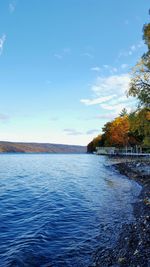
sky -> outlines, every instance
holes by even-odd
[[[0,108],[0,140],[30,142],[41,142],[69,144],[86,145],[97,135],[101,132],[104,124],[116,117],[125,106],[129,112],[137,107],[135,99],[126,97],[126,92],[129,86],[131,69],[146,50],[146,47],[142,39],[142,30],[144,23],[149,23],[149,0],[128,0],[124,1],[116,0],[22,0],[0,0]]]

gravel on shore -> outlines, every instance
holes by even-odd
[[[131,160],[124,162],[118,163],[113,165],[120,173],[125,175],[142,185],[142,190],[139,197],[137,202],[134,204],[134,210],[135,222],[131,224],[123,225],[122,231],[116,244],[114,248],[108,249],[104,249],[98,250],[94,258],[94,264],[91,266],[102,267],[110,267],[108,266],[117,267],[123,266],[128,267],[150,267],[150,205],[150,157],[146,161],[140,160]]]

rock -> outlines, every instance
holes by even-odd
[[[125,263],[126,262],[126,258],[125,257],[121,257],[118,259],[118,263]]]
[[[150,198],[147,198],[147,204],[150,205]]]
[[[138,250],[136,249],[134,253],[134,255],[138,254]]]
[[[142,185],[142,189],[139,197],[136,203],[133,204],[134,211],[134,215],[136,220],[135,222],[129,225],[125,225],[122,227],[122,231],[120,236],[115,246],[111,249],[106,249],[99,257],[97,262],[96,267],[108,266],[115,267],[125,266],[126,267],[146,267],[150,266],[150,230],[149,225],[150,217],[149,213],[150,201],[149,195],[150,189],[150,169],[149,164],[150,162],[148,158],[147,162],[141,162],[143,161],[137,162],[126,162],[120,163],[115,165],[122,175],[123,174],[136,181],[141,185]]]

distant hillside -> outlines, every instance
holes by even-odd
[[[14,142],[0,141],[0,153],[8,152],[13,153],[85,153],[86,151],[86,147],[82,146],[70,145],[57,144],[43,143],[32,143]]]

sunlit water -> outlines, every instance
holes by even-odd
[[[92,258],[96,250],[101,247],[111,247],[116,241],[123,223],[129,223],[134,220],[132,203],[136,201],[138,195],[141,189],[139,185],[123,176],[113,169],[107,166],[112,162],[107,157],[91,155],[80,155],[36,154],[32,155],[26,154],[0,154],[0,267],[15,266],[40,266],[44,267],[53,266],[58,267],[69,266],[84,267],[92,265]]]

